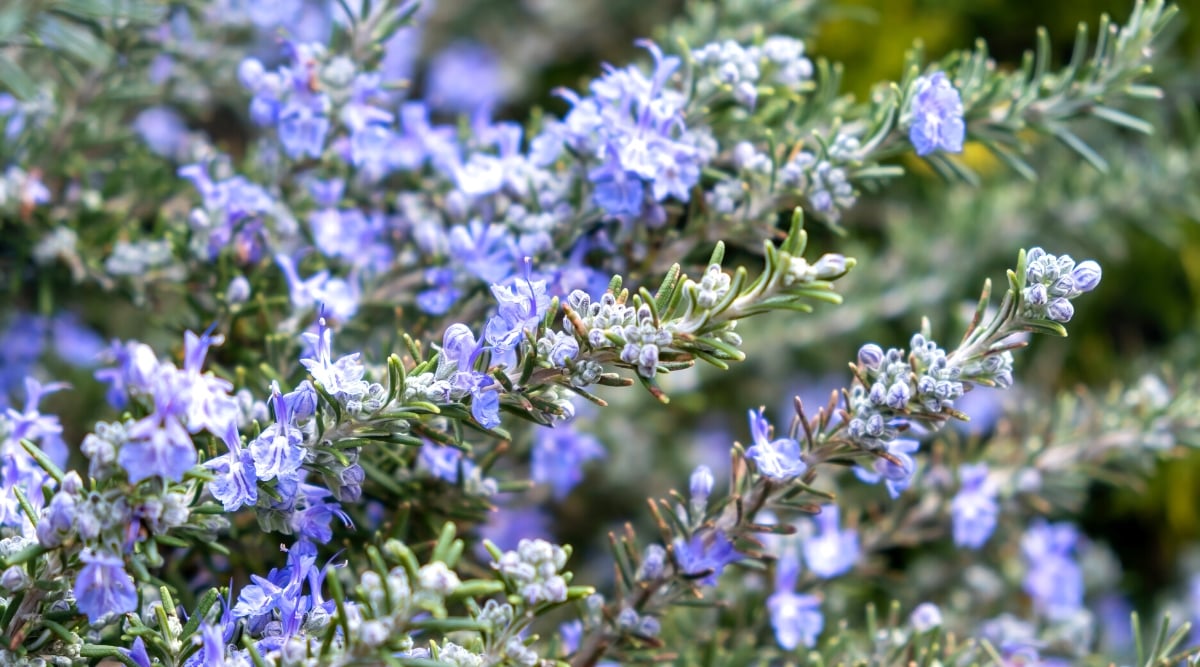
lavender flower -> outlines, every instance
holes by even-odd
[[[959,94],[944,72],[936,72],[932,75],[919,78],[914,85],[914,95],[911,108],[912,118],[909,135],[917,155],[925,156],[939,150],[951,153],[962,153],[965,134],[965,124],[963,118],[963,105]]]
[[[924,602],[915,607],[910,616],[910,622],[916,632],[926,632],[936,627],[940,627],[943,623],[943,618],[940,610],[935,604],[928,602]]]
[[[1021,548],[1028,568],[1023,584],[1025,590],[1033,600],[1035,610],[1050,620],[1064,620],[1082,607],[1084,591],[1084,582],[1082,569],[1073,556],[1080,538],[1076,527],[1068,523],[1051,524],[1040,518],[1030,526],[1021,541]]]
[[[842,530],[839,526],[839,508],[835,505],[824,505],[814,519],[817,530],[803,541],[803,553],[805,562],[813,573],[822,578],[832,578],[848,572],[858,561],[860,554],[858,535],[853,529]]]
[[[855,474],[861,481],[871,484],[877,484],[880,480],[884,480],[890,496],[894,499],[907,489],[911,482],[916,469],[916,464],[911,455],[915,453],[919,447],[919,441],[905,439],[898,439],[887,443],[885,451],[899,463],[880,457],[874,457],[871,470],[860,467],[854,467]]]
[[[781,438],[770,441],[771,427],[763,415],[764,408],[760,408],[757,413],[751,410],[749,416],[753,445],[747,449],[745,457],[754,462],[759,473],[773,480],[783,482],[798,477],[806,472],[807,466],[803,459],[799,443],[792,438]]]
[[[995,529],[1000,509],[996,499],[996,488],[988,481],[988,466],[984,463],[962,465],[959,470],[961,485],[959,491],[951,502],[950,508],[952,519],[953,537],[956,545],[976,549],[982,547]]]
[[[490,109],[504,97],[503,74],[497,55],[488,47],[474,42],[458,41],[443,48],[431,62],[428,77],[428,91],[426,96],[431,106],[443,110],[460,113],[471,113]]]
[[[228,453],[205,462],[205,466],[214,472],[215,477],[208,487],[211,494],[223,507],[226,512],[231,512],[247,505],[253,506],[257,501],[257,476],[255,462],[252,452],[243,447],[235,429],[231,428],[226,433],[223,439],[228,449]]]
[[[551,485],[556,500],[562,500],[583,478],[583,465],[589,461],[602,458],[607,454],[600,442],[592,435],[580,432],[568,423],[551,428],[540,428],[536,434],[532,454],[531,469],[532,477],[535,482]]]
[[[109,554],[85,549],[79,558],[86,564],[77,575],[73,591],[79,611],[85,614],[92,623],[98,622],[110,614],[122,614],[136,610],[137,594],[134,581],[125,570],[122,558]]]
[[[676,538],[672,545],[676,561],[684,574],[689,575],[703,585],[714,587],[725,566],[743,558],[722,530],[708,532],[696,532],[687,542],[682,538]]]
[[[658,203],[670,198],[688,202],[691,188],[698,184],[701,167],[712,157],[696,133],[688,129],[683,120],[684,96],[666,85],[681,63],[677,56],[665,56],[655,44],[644,40],[641,45],[651,52],[655,65],[649,77],[636,67],[620,69],[610,67],[605,75],[591,84],[591,97],[581,97],[569,92],[562,93],[574,107],[562,122],[548,130],[554,138],[545,137],[539,150],[545,153],[547,143],[569,146],[576,153],[594,158],[597,164],[587,174],[593,186],[593,201],[611,216],[629,219],[640,217],[651,223],[657,218],[653,213]]]
[[[307,332],[302,335],[311,348],[312,357],[301,359],[301,363],[324,389],[335,397],[346,399],[360,398],[367,393],[369,386],[363,378],[366,370],[360,361],[358,353],[343,356],[334,361],[332,357],[332,332],[323,316],[318,321],[318,333]]]
[[[265,429],[250,443],[248,452],[253,463],[254,474],[258,480],[267,481],[275,479],[290,483],[298,480],[300,468],[303,462],[305,453],[303,433],[295,426],[289,406],[282,395],[276,383],[272,387],[272,403],[276,421]],[[245,472],[241,483],[249,482],[249,472]],[[247,487],[242,497],[247,499],[250,493]]]
[[[130,649],[121,649],[123,654],[140,667],[152,667],[152,663],[147,651],[142,637],[137,637],[133,642]]]
[[[767,608],[778,645],[790,652],[802,644],[810,648],[814,647],[824,625],[824,618],[820,610],[821,599],[814,595],[801,595],[793,592],[800,569],[800,561],[792,554],[787,554],[776,562],[775,590],[767,600]]]

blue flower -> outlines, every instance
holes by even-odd
[[[854,566],[860,555],[858,536],[853,529],[841,530],[839,526],[839,508],[835,505],[823,505],[819,514],[814,519],[817,529],[816,533],[808,537],[803,544],[804,561],[813,573],[823,578],[831,578],[845,573]]]
[[[222,503],[225,512],[232,512],[243,506],[253,506],[257,501],[257,477],[254,458],[250,451],[243,447],[235,427],[231,428],[223,438],[229,450],[227,454],[214,458],[204,464],[215,473],[214,478],[208,485],[209,491],[216,500]]]
[[[77,508],[83,483],[77,472],[72,471],[65,476],[61,486],[42,511],[36,527],[37,540],[43,547],[52,548],[59,546],[75,530]],[[43,485],[32,486],[19,479],[10,479],[11,468],[8,475],[0,475],[6,485],[15,481],[29,495],[27,489],[36,488]],[[11,523],[2,516],[10,512],[0,510],[0,525]],[[29,500],[35,502],[39,494],[33,494]]]
[[[139,636],[133,642],[130,649],[120,649],[122,653],[139,667],[152,667],[152,663],[145,647],[143,639]]]
[[[1023,584],[1024,589],[1033,600],[1035,610],[1050,620],[1062,620],[1069,617],[1082,607],[1084,591],[1084,582],[1082,569],[1073,557],[1080,536],[1074,525],[1067,523],[1050,524],[1040,518],[1028,528],[1021,541],[1021,546],[1028,568]]]
[[[676,560],[682,572],[695,578],[701,585],[715,586],[725,566],[743,558],[722,530],[715,531],[700,531],[694,534],[688,542],[678,537],[672,544]]]
[[[563,424],[556,427],[539,429],[535,436],[531,465],[532,478],[535,482],[551,484],[556,500],[562,500],[583,479],[583,466],[586,462],[604,457],[606,452],[598,440],[590,434],[579,432],[569,424]]]
[[[509,506],[499,505],[486,522],[479,527],[480,542],[477,546],[477,553],[480,558],[486,561],[491,559],[491,555],[482,547],[482,540],[489,540],[504,551],[515,550],[521,541],[541,539],[552,541],[551,518],[538,506]]]
[[[430,315],[438,316],[446,314],[462,294],[461,290],[454,286],[455,272],[447,267],[432,267],[425,270],[425,281],[433,287],[419,293],[416,298],[417,306],[424,312]]]
[[[493,284],[490,289],[498,304],[498,312],[485,325],[484,336],[493,351],[502,353],[514,350],[523,339],[526,331],[535,332],[545,315],[551,300],[546,290],[546,283],[542,280],[531,280],[528,259],[526,257],[526,274],[524,278],[513,278],[507,285]]]
[[[418,464],[427,471],[435,478],[452,483],[458,483],[460,479],[460,465],[462,473],[461,479],[469,478],[476,465],[469,459],[464,458],[462,451],[454,447],[436,444],[425,440],[418,455]]]
[[[463,266],[468,273],[485,282],[498,283],[510,275],[512,264],[507,245],[510,239],[504,225],[488,224],[473,220],[469,225],[452,227],[449,232],[449,252],[452,258]]]
[[[291,529],[301,537],[319,544],[327,544],[332,538],[332,520],[335,516],[345,525],[351,525],[350,517],[342,510],[340,503],[330,500],[330,490],[319,486],[308,484],[301,484],[297,494],[297,506],[290,520]]]
[[[279,254],[274,257],[284,274],[288,284],[291,303],[296,310],[312,308],[319,304],[336,321],[345,321],[353,317],[358,308],[360,295],[355,272],[345,279],[331,277],[328,271],[320,271],[306,279],[301,279],[294,261],[286,255]]]
[[[188,131],[184,118],[175,110],[166,106],[154,106],[144,110],[135,117],[132,123],[132,128],[146,144],[150,151],[162,157],[174,158],[182,147]]]
[[[916,440],[898,439],[887,442],[886,451],[895,461],[880,457],[875,457],[873,461],[873,469],[869,470],[861,467],[855,467],[854,472],[861,481],[872,484],[884,479],[890,496],[895,499],[909,486],[916,469],[916,465],[911,455],[919,449],[919,444]]]
[[[250,443],[249,452],[254,465],[254,473],[259,480],[267,481],[278,478],[282,480],[296,480],[304,458],[304,435],[292,422],[292,416],[277,384],[273,384],[272,400],[276,421],[265,429]]]
[[[824,618],[820,610],[820,598],[814,595],[800,595],[795,593],[794,589],[800,566],[799,560],[793,555],[789,554],[777,560],[775,591],[767,600],[767,608],[778,644],[783,648],[790,651],[802,644],[810,648],[815,646],[817,638],[823,629]]]
[[[578,648],[583,635],[583,625],[581,620],[577,619],[562,623],[559,627],[559,634],[563,652],[564,655],[568,656],[574,653]]]
[[[763,415],[764,409],[760,408],[757,413],[751,409],[749,416],[753,445],[747,449],[745,456],[754,463],[760,474],[776,481],[787,481],[803,475],[807,470],[807,466],[803,459],[799,443],[792,438],[780,438],[773,441],[769,440],[771,427]]]
[[[594,186],[593,195],[593,202],[611,216],[632,216],[640,212],[643,206],[644,190],[642,181],[633,173],[625,169],[616,158],[615,153],[610,151],[610,158],[602,165],[591,170],[588,175]]]
[[[917,155],[924,156],[939,150],[952,153],[962,153],[965,134],[964,111],[959,93],[943,72],[936,72],[932,75],[919,78],[915,84],[915,93],[911,108],[912,119],[909,136]]]
[[[996,527],[1000,509],[996,499],[996,489],[988,481],[988,469],[985,463],[962,465],[959,470],[961,486],[950,505],[952,521],[953,538],[956,545],[976,549],[980,548],[988,539]]]
[[[181,481],[184,474],[197,463],[197,453],[191,437],[176,415],[161,415],[156,413],[133,424],[129,429],[130,440],[121,446],[118,456],[118,462],[125,470],[130,482],[137,483],[145,479],[156,476],[168,481]]]
[[[326,392],[338,398],[355,398],[363,396],[368,392],[369,384],[364,380],[365,368],[359,359],[358,353],[343,356],[334,361],[332,357],[332,332],[323,316],[318,321],[318,333],[305,332],[302,336],[311,348],[311,357],[301,359],[301,363]]]
[[[85,549],[79,557],[85,564],[76,577],[74,592],[77,608],[88,617],[90,622],[95,623],[110,614],[122,614],[136,610],[137,603],[137,593],[134,581],[125,570],[122,558],[109,554]]]
[[[498,56],[485,45],[461,39],[444,47],[432,61],[429,66],[426,96],[431,106],[441,110],[458,113],[472,113],[489,109],[502,99],[504,90],[502,70]]]

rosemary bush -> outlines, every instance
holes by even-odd
[[[1197,220],[1195,114],[1166,103],[1196,94],[1186,75],[1160,76],[1178,10],[1158,0],[1135,3],[1125,18],[1082,25],[1064,59],[1040,30],[1021,62],[996,62],[982,40],[966,51],[893,53],[895,77],[856,97],[842,89],[843,69],[810,47],[836,9],[823,2],[696,1],[661,23],[630,63],[598,66],[537,102],[535,69],[550,68],[599,11],[589,2],[451,4],[530,48],[516,61],[453,33],[456,24],[431,3],[391,0],[36,0],[0,6],[0,267],[7,296],[0,321],[0,663],[7,665],[608,665],[632,663],[874,665],[1197,664],[1188,632],[1200,585],[1128,596],[1116,550],[1079,523],[1098,486],[1135,487],[1198,442],[1200,402],[1188,335],[1125,365],[1111,361],[1062,382],[1067,330],[1095,346],[1115,312],[1100,262],[1117,261],[1119,283],[1141,272],[1126,225],[1150,229],[1167,245],[1188,231],[1158,220]]]

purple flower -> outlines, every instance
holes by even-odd
[[[679,537],[672,543],[676,560],[682,572],[706,586],[715,586],[725,566],[743,558],[722,530],[700,531],[694,534],[688,542]]]
[[[224,667],[229,664],[226,660],[226,646],[221,625],[205,621],[200,625],[201,646],[200,650],[187,659],[185,663],[186,667]],[[228,613],[228,605],[225,612]]]
[[[910,621],[914,629],[918,632],[925,632],[943,624],[943,618],[940,609],[934,604],[929,602],[925,602],[918,605],[912,612],[910,616]]]
[[[550,527],[550,519],[543,510],[536,506],[508,506],[500,505],[490,516],[489,520],[480,526],[479,531],[480,542],[487,539],[504,551],[515,550],[521,541],[541,539],[552,541],[552,533]],[[486,561],[491,559],[491,555],[479,543],[477,552],[480,558]]]
[[[209,483],[209,490],[213,497],[222,504],[225,512],[232,512],[243,506],[252,506],[257,503],[257,476],[254,458],[250,451],[243,447],[235,427],[231,427],[222,438],[229,449],[228,453],[206,462],[205,466],[215,473],[213,481]]]
[[[279,254],[276,259],[288,283],[291,303],[296,310],[304,310],[320,305],[336,320],[344,322],[352,318],[357,311],[360,297],[358,284],[354,272],[347,280],[331,277],[328,271],[320,271],[306,279],[301,279],[297,271],[295,262],[287,255]]]
[[[133,122],[133,129],[142,139],[153,153],[166,158],[174,158],[179,152],[187,133],[187,127],[182,116],[175,110],[165,106],[156,106],[145,109],[136,116]]]
[[[51,331],[55,353],[64,361],[78,367],[89,368],[97,365],[100,356],[106,347],[105,341],[93,330],[81,322],[75,314],[70,312],[61,312],[51,321]]]
[[[236,424],[240,413],[239,407],[230,394],[233,388],[230,382],[201,372],[208,348],[213,345],[220,345],[224,340],[222,336],[213,337],[206,334],[199,336],[188,330],[185,334],[185,351],[184,368],[180,375],[181,382],[187,385],[187,421],[189,431],[193,433],[205,430],[219,437],[226,433],[229,427]]]
[[[1062,620],[1069,617],[1082,607],[1084,591],[1083,571],[1073,556],[1080,536],[1074,525],[1067,523],[1051,524],[1040,518],[1028,528],[1021,541],[1021,546],[1028,568],[1023,584],[1024,589],[1033,600],[1035,610],[1050,620]]]
[[[479,373],[476,377],[476,381],[473,385],[471,391],[472,400],[471,409],[472,416],[479,425],[487,429],[496,428],[501,422],[499,414],[500,404],[498,386],[487,374]]]
[[[416,170],[428,162],[447,175],[452,175],[454,166],[460,162],[459,149],[455,140],[456,132],[454,128],[430,125],[429,116],[429,108],[422,102],[408,102],[401,105],[399,113],[401,130],[391,147],[390,163],[396,168],[404,170]]]
[[[469,459],[464,458],[462,451],[454,447],[436,444],[426,440],[418,454],[418,464],[427,471],[435,478],[454,484],[460,482],[460,466],[462,474],[461,479],[468,478],[475,469],[475,463]]]
[[[559,627],[559,633],[564,656],[568,656],[574,653],[578,648],[583,635],[583,625],[581,620],[576,619],[574,620],[562,623]]]
[[[446,314],[454,304],[461,296],[461,290],[454,286],[455,273],[452,269],[445,267],[432,267],[425,270],[425,280],[431,287],[419,293],[416,298],[417,306],[424,312],[430,315],[438,316]]]
[[[294,633],[297,618],[319,603],[319,588],[323,575],[316,566],[316,546],[302,538],[288,550],[287,565],[281,569],[272,569],[266,577],[251,575],[252,584],[245,586],[239,594],[238,601],[231,611],[231,618],[247,618],[248,628],[254,635],[259,633],[277,611],[282,622],[284,636]],[[308,581],[312,595],[303,595],[303,586]]]
[[[494,52],[484,45],[468,41],[456,41],[442,49],[430,64],[426,97],[431,106],[441,110],[458,113],[472,113],[492,107],[503,98],[503,75],[498,58]]]
[[[24,385],[26,377],[30,375],[37,360],[41,358],[45,345],[46,323],[45,318],[25,313],[20,313],[9,319],[7,328],[0,332],[0,407],[7,405],[10,392]]]
[[[46,507],[42,509],[36,528],[38,541],[43,547],[52,548],[59,546],[72,532],[75,527],[77,510],[82,482],[77,473],[72,470],[64,480],[62,486],[54,495]],[[0,525],[7,523],[0,519]]]
[[[962,465],[959,470],[961,486],[950,506],[954,543],[959,546],[977,549],[983,546],[996,527],[1000,509],[996,500],[996,489],[988,480],[988,469],[985,463]]]
[[[465,226],[455,226],[449,230],[449,252],[451,257],[465,268],[467,272],[484,282],[498,283],[510,275],[512,262],[507,246],[510,239],[504,226],[497,224],[485,224],[477,220]]]
[[[526,331],[536,332],[549,306],[551,300],[546,290],[546,281],[530,279],[529,265],[527,260],[525,278],[514,278],[506,285],[492,284],[491,291],[498,304],[498,313],[486,322],[484,337],[493,353],[500,358],[492,360],[513,367],[516,362],[515,356],[510,354],[524,338]]]
[[[305,332],[302,336],[311,348],[312,357],[301,359],[301,363],[326,392],[336,397],[361,397],[369,391],[369,385],[363,378],[365,374],[365,368],[359,359],[359,353],[354,353],[340,357],[335,362],[332,358],[332,332],[323,316],[318,321],[318,333]]]
[[[296,507],[290,519],[290,525],[294,533],[317,544],[327,544],[332,538],[332,519],[336,517],[345,525],[351,525],[350,517],[342,510],[340,503],[331,500],[329,489],[309,484],[301,484],[298,490]]]
[[[293,424],[290,410],[276,383],[272,385],[272,400],[276,421],[265,429],[250,443],[249,451],[254,467],[254,473],[258,480],[268,481],[277,478],[284,480],[295,480],[304,459],[304,434]]]
[[[4,413],[10,423],[9,441],[14,445],[12,459],[19,458],[32,464],[32,460],[24,449],[17,444],[22,439],[33,440],[58,466],[66,466],[68,455],[66,445],[61,438],[62,426],[56,415],[45,415],[40,412],[39,405],[43,397],[69,387],[66,383],[52,383],[43,385],[31,376],[26,376],[24,380],[26,398],[23,410],[8,408]]]
[[[689,494],[693,503],[702,506],[706,503],[708,498],[712,491],[715,481],[712,471],[707,465],[700,465],[695,468],[692,473],[689,480]]]
[[[767,600],[767,608],[778,644],[789,652],[802,644],[810,649],[816,645],[817,638],[823,629],[824,618],[820,610],[820,598],[814,595],[800,595],[795,593],[794,589],[800,566],[799,560],[793,555],[788,554],[777,561],[775,591]]]
[[[861,467],[855,467],[854,472],[861,481],[871,484],[876,484],[881,480],[886,480],[886,486],[891,497],[895,499],[909,486],[917,466],[911,456],[919,448],[919,444],[916,440],[896,439],[887,443],[886,447],[887,453],[899,463],[880,457],[875,457],[873,461],[873,469],[869,470]]]
[[[912,121],[909,136],[917,155],[924,156],[939,150],[951,153],[962,153],[965,134],[964,111],[959,93],[943,72],[936,72],[932,75],[919,78],[915,84],[915,93],[911,108]]]
[[[140,667],[152,667],[152,663],[145,647],[143,639],[139,636],[133,642],[130,649],[120,649],[123,654]]]
[[[666,55],[652,42],[638,42],[653,56],[654,66],[649,76],[636,67],[622,68],[606,67],[606,74],[590,84],[591,96],[582,98],[572,92],[561,92],[573,107],[561,123],[547,125],[546,131],[533,142],[532,151],[534,163],[547,164],[558,156],[563,146],[592,161],[588,175],[593,187],[593,202],[610,215],[625,218],[637,217],[652,225],[661,215],[660,203],[669,197],[688,202],[691,190],[699,181],[700,171],[714,151],[711,139],[686,127],[682,111],[687,101],[685,94],[666,86],[680,65],[679,57]]]
[[[759,473],[775,481],[787,481],[803,475],[807,470],[798,442],[790,438],[780,438],[773,441],[769,440],[771,431],[770,425],[763,415],[764,409],[760,408],[757,413],[751,409],[749,418],[753,444],[746,452],[745,457],[754,462]]]
[[[197,463],[197,454],[193,441],[176,414],[162,414],[157,412],[137,422],[129,428],[130,440],[120,447],[118,462],[125,470],[130,482],[137,483],[145,479],[156,476],[168,481],[181,481],[184,474]],[[179,392],[187,389],[168,385],[161,389],[162,395],[156,395],[156,403],[183,400]]]
[[[583,479],[583,465],[589,461],[602,458],[607,454],[599,441],[592,434],[578,432],[571,424],[562,424],[555,427],[538,429],[533,446],[531,467],[533,481],[540,483],[551,484],[556,500],[562,500]]]
[[[95,623],[110,614],[122,614],[136,610],[137,603],[137,593],[134,581],[124,569],[124,564],[121,558],[108,554],[85,549],[79,557],[85,564],[78,573],[74,587],[77,608],[88,617],[90,622]]]
[[[1100,624],[1100,644],[1105,652],[1109,654],[1128,654],[1135,645],[1131,624],[1131,615],[1135,610],[1129,600],[1119,593],[1112,592],[1101,597],[1093,608]]]
[[[632,216],[638,214],[643,207],[644,191],[642,181],[633,173],[624,169],[614,155],[602,165],[591,170],[588,175],[594,187],[593,194],[593,202],[611,216]]]
[[[839,508],[835,505],[824,505],[814,520],[816,524],[816,533],[808,537],[803,544],[804,561],[813,573],[823,578],[830,578],[838,576],[850,570],[859,559],[860,551],[857,533],[853,529],[841,530],[839,526]]]

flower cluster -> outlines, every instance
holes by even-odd
[[[1025,315],[1032,319],[1047,319],[1057,322],[1069,322],[1074,314],[1073,299],[1092,290],[1099,284],[1102,273],[1100,266],[1095,261],[1087,260],[1077,264],[1069,255],[1056,256],[1047,253],[1040,248],[1034,248],[1028,252],[1024,288],[1022,292],[1022,302],[1025,306]]]
[[[805,55],[805,45],[802,40],[782,35],[771,35],[760,44],[745,46],[733,40],[711,43],[693,51],[692,57],[696,65],[704,72],[700,95],[711,95],[716,89],[731,88],[734,99],[743,106],[753,110],[758,96],[758,86],[764,83],[796,88],[813,76],[813,64]]]
[[[910,341],[910,352],[894,347],[885,352],[876,344],[868,344],[859,349],[858,360],[863,382],[853,388],[849,398],[851,416],[847,430],[849,436],[865,447],[872,449],[887,447],[912,414],[940,415],[954,407],[954,401],[963,396],[964,386],[960,379],[962,371],[935,342],[918,333]]]
[[[649,77],[636,67],[612,68],[590,85],[591,95],[584,97],[563,91],[573,108],[561,122],[546,132],[540,145],[546,157],[552,159],[565,149],[590,159],[591,165],[586,175],[593,186],[593,202],[611,216],[660,226],[666,217],[660,205],[669,198],[682,202],[690,201],[691,189],[698,183],[701,169],[716,153],[712,138],[703,131],[688,129],[683,116],[688,98],[669,83],[681,63],[679,57],[665,55],[657,45],[648,41],[641,44],[653,55],[654,65]]]
[[[567,581],[560,573],[566,564],[569,553],[561,547],[542,540],[522,540],[516,550],[505,552],[492,563],[492,567],[511,580],[518,593],[527,605],[534,605],[545,602],[564,602],[567,598]]]

